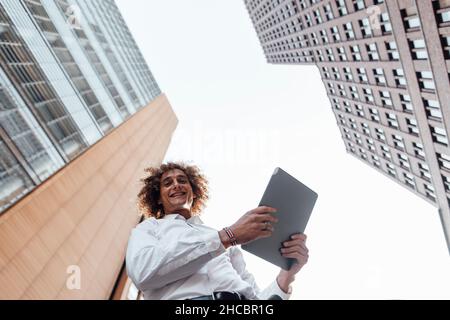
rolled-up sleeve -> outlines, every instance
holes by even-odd
[[[127,273],[133,282],[139,290],[159,289],[172,282],[182,279],[191,275],[196,272],[208,262],[219,255],[225,252],[217,231],[213,229],[198,228],[194,226],[187,225],[181,228],[179,224],[171,228],[164,229],[163,234],[154,232],[157,224],[149,222],[145,222],[133,230],[129,240],[126,257]]]

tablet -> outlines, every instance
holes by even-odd
[[[242,246],[242,249],[280,267],[285,270],[289,270],[295,259],[283,258],[279,250],[285,240],[289,240],[292,235],[304,232],[309,219],[318,197],[316,193],[296,179],[280,168],[276,168],[272,176],[261,200],[258,206],[269,206],[277,209],[277,212],[273,214],[279,221],[274,226],[274,232],[270,238],[259,239],[248,244]]]

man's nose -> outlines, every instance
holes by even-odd
[[[174,181],[173,186],[173,188],[176,188],[180,186],[179,182],[178,181]]]

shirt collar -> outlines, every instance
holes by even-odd
[[[199,216],[194,216],[187,220],[181,215],[179,214],[168,214],[170,215],[165,215],[162,219],[173,221],[174,220],[181,220],[186,221],[191,223],[202,224],[203,224],[203,222],[200,218]]]

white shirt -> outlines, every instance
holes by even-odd
[[[193,217],[187,220],[182,216],[177,214],[166,215],[163,219],[149,218],[133,229],[129,241],[126,256],[126,265],[128,275],[139,290],[143,292],[145,299],[154,300],[176,300],[208,295],[218,291],[239,292],[249,299],[266,299],[275,294],[286,300],[291,296],[282,291],[275,280],[262,292],[257,285],[253,276],[246,270],[246,266],[242,253],[236,246],[226,250],[221,242],[218,231],[203,224],[199,217]]]

